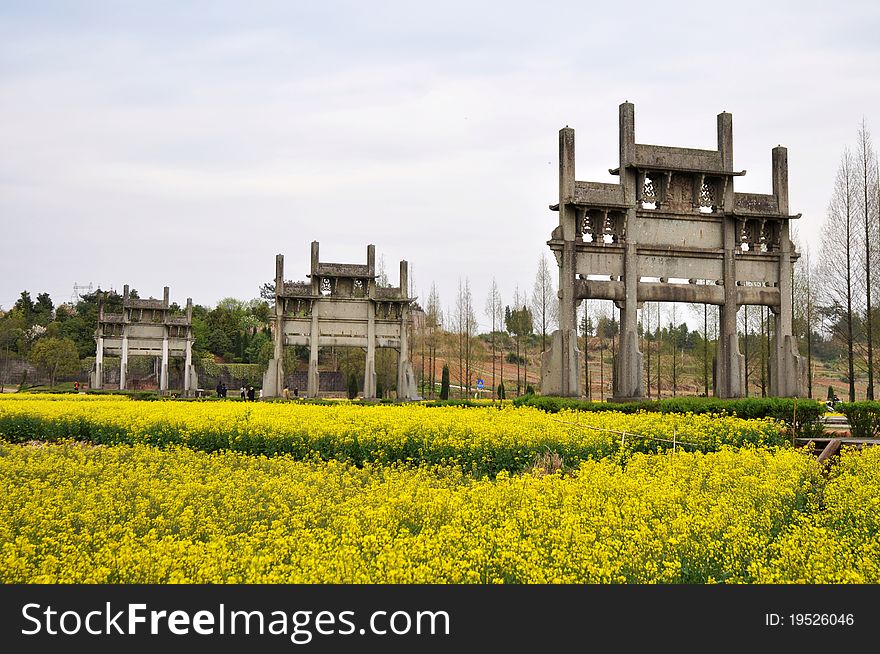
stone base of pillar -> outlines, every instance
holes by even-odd
[[[307,397],[314,398],[319,397],[319,373],[317,363],[317,361],[310,361],[308,373],[307,386]],[[264,392],[264,398],[265,396],[265,390]]]
[[[782,370],[777,372],[774,357],[771,357],[771,394],[778,397],[807,397],[807,378],[808,372],[805,360],[799,355],[795,339],[790,335],[784,337],[782,348]]]
[[[263,376],[262,393],[262,398],[273,397],[279,397],[281,389],[278,388],[278,379],[281,377],[280,370],[281,361],[274,358],[268,362],[268,366]]]
[[[733,334],[728,337],[726,361],[719,361],[718,375],[720,379],[717,391],[718,398],[737,398],[745,396],[745,357],[739,351],[738,335]]]
[[[95,363],[92,368],[89,381],[90,388],[95,389],[102,389],[103,373],[103,368],[102,364]]]
[[[363,392],[363,399],[368,400],[372,400],[376,399],[377,377],[373,363],[368,363],[366,367],[365,374]]]
[[[195,366],[190,364],[189,369],[189,389],[185,389],[184,394],[187,397],[196,395],[195,391],[199,388],[198,374]]]
[[[577,347],[577,338],[575,330],[569,330],[568,338],[564,340],[562,330],[556,330],[551,337],[550,349],[541,355],[541,394],[546,395],[579,397],[580,391],[581,354]],[[563,343],[567,339],[567,348]]]
[[[398,377],[398,399],[410,401],[417,401],[423,399],[419,396],[414,371],[410,361],[404,361],[401,366]]]
[[[645,395],[643,368],[643,357],[638,347],[638,334],[631,331],[622,335],[620,342],[620,349],[616,357],[613,379],[613,397],[615,401],[621,401],[625,398],[629,400],[639,400],[644,399]]]

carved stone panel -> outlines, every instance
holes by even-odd
[[[680,174],[678,173],[673,175],[667,195],[667,200],[664,206],[664,210],[671,212],[682,213],[693,213],[694,183],[693,176],[688,174]]]

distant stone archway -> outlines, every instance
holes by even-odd
[[[184,395],[190,395],[198,385],[197,374],[192,364],[192,345],[194,340],[192,330],[192,299],[188,298],[184,315],[174,315],[169,301],[169,287],[164,287],[163,299],[142,299],[130,297],[129,286],[125,284],[122,301],[122,313],[105,313],[103,301],[99,304],[99,314],[96,332],[96,359],[91,375],[90,387],[97,389],[103,388],[105,354],[120,356],[119,389],[125,390],[127,382],[127,369],[130,356],[148,356],[160,359],[158,382],[159,392],[169,391],[169,359],[173,357],[185,358],[183,386]]]
[[[318,351],[320,347],[362,347],[366,353],[363,398],[375,399],[377,395],[375,358],[377,348],[393,348],[399,351],[397,381],[398,399],[419,400],[414,373],[409,359],[408,332],[413,298],[408,297],[408,262],[400,261],[400,282],[398,287],[381,287],[376,284],[375,247],[368,244],[366,264],[325,263],[319,260],[319,242],[313,241],[311,245],[311,270],[308,283],[284,281],[284,256],[276,255],[275,300],[275,315],[273,323],[274,353],[264,376],[262,397],[277,397],[284,386],[283,347],[291,344],[309,347],[309,364],[306,393],[307,397],[317,397],[319,393]]]

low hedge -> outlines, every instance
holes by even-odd
[[[874,401],[861,401],[863,402],[843,403],[839,403],[836,408],[847,417],[850,427],[850,432],[853,437],[864,438],[874,438],[880,436],[880,402]]]
[[[672,398],[619,403],[613,402],[595,402],[551,396],[526,395],[513,400],[514,406],[530,406],[554,413],[564,409],[586,411],[618,411],[624,413],[635,413],[639,411],[669,413],[709,413],[733,415],[746,419],[774,418],[791,426],[794,419],[795,400],[791,398],[749,398],[729,399],[694,397]],[[826,409],[826,404],[815,400],[797,399],[796,431],[798,436],[807,438],[820,436],[825,430],[821,419]],[[880,403],[876,404],[880,412]]]

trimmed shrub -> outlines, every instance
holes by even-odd
[[[850,426],[850,432],[853,437],[862,438],[874,438],[880,435],[880,402],[874,401],[862,401],[864,402],[846,403],[839,403],[836,408],[846,416]]]
[[[574,398],[526,395],[513,400],[515,406],[531,406],[553,413],[565,409],[585,411],[618,411],[624,413],[635,413],[639,411],[669,413],[711,413],[737,416],[745,419],[770,418],[784,422],[790,427],[795,419],[795,400],[791,398],[748,398],[730,399],[691,397],[684,397],[623,403],[584,401]],[[797,399],[796,431],[798,436],[806,438],[819,436],[825,431],[821,419],[825,411],[825,404],[816,400]]]

